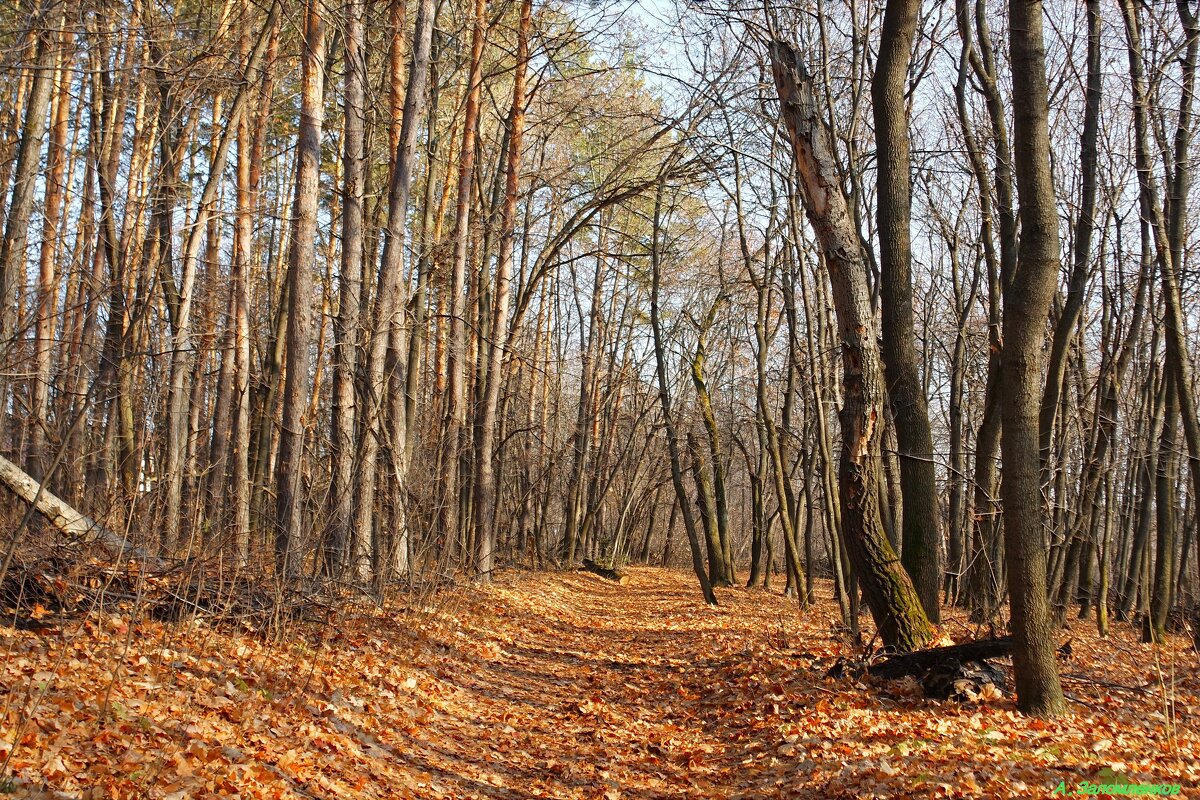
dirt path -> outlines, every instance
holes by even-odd
[[[444,677],[454,689],[441,699],[427,729],[407,742],[404,760],[431,777],[416,794],[460,798],[706,798],[960,797],[1045,796],[1063,779],[1069,785],[1096,779],[1097,771],[1114,763],[1143,782],[1190,782],[1200,771],[1195,750],[1152,719],[1154,700],[1123,697],[1119,713],[1108,699],[1075,685],[1078,713],[1061,722],[1046,723],[1017,715],[1010,700],[965,705],[933,703],[904,686],[872,687],[823,677],[844,646],[834,629],[837,609],[828,598],[800,615],[791,601],[760,591],[723,589],[719,609],[704,607],[690,575],[636,568],[624,587],[585,573],[516,576],[484,595],[493,604],[466,615],[462,639],[480,644],[451,655],[465,670]],[[1112,676],[1120,664],[1145,664],[1147,652],[1129,640],[1100,642],[1082,623],[1075,632],[1076,650],[1099,658],[1066,666],[1072,672],[1095,665],[1097,676]],[[1179,730],[1196,739],[1190,721]]]
[[[492,592],[500,600],[495,631],[474,629],[471,634],[491,643],[455,681],[458,690],[441,702],[432,728],[445,735],[437,746],[423,747],[419,737],[410,761],[439,778],[452,796],[653,798],[666,796],[723,797],[754,789],[746,797],[763,796],[764,775],[738,768],[754,759],[745,735],[745,703],[733,692],[755,651],[779,639],[781,617],[795,615],[792,605],[762,593],[724,592],[725,606],[714,610],[700,604],[698,593],[672,573],[636,569],[624,587],[585,573],[525,578],[519,591],[500,587]],[[462,778],[479,770],[475,781]]]

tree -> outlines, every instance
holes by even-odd
[[[650,248],[651,275],[650,320],[654,342],[655,365],[659,391],[659,399],[667,440],[673,486],[675,490],[677,506],[684,521],[692,567],[700,586],[705,602],[714,607],[718,603],[706,570],[700,548],[699,536],[689,497],[683,482],[680,443],[674,417],[667,372],[666,356],[659,304],[662,264],[662,237],[665,186],[660,184],[655,196]]]
[[[470,61],[457,179],[453,252],[449,294],[449,329],[447,355],[447,380],[444,421],[439,459],[441,464],[439,474],[444,494],[439,513],[439,525],[448,553],[455,553],[461,532],[462,471],[467,417],[465,380],[467,349],[466,294],[472,200],[473,172],[477,153],[476,130],[482,91],[482,60],[487,28],[487,0],[474,0]]]
[[[814,101],[811,78],[797,52],[778,38],[770,43],[770,57],[782,115],[789,133],[808,218],[820,243],[832,288],[842,346],[844,400],[841,414],[842,450],[839,472],[842,517],[851,559],[884,644],[902,651],[917,649],[933,637],[933,631],[907,574],[903,570],[885,534],[880,514],[878,477],[880,468],[884,386],[864,258],[842,194],[827,133]]]
[[[918,364],[913,324],[910,233],[911,221],[911,187],[906,94],[912,47],[921,5],[920,0],[888,0],[884,15],[879,54],[872,83],[877,161],[877,210],[880,247],[880,292],[882,312],[882,348],[887,387],[899,449],[903,508],[902,563],[911,577],[927,616],[935,623],[939,620],[940,536],[933,444],[926,399]]]
[[[334,373],[331,402],[333,431],[330,500],[331,506],[328,539],[324,556],[326,569],[333,574],[340,574],[348,564],[354,533],[355,472],[357,433],[355,377],[358,357],[364,246],[365,212],[363,198],[366,174],[365,153],[365,110],[367,74],[364,21],[364,3],[360,0],[350,0],[345,7],[344,53],[345,75],[343,130],[342,245],[339,278],[338,314],[335,325]]]
[[[1014,166],[1019,193],[1020,241],[1016,267],[1011,282],[1004,285],[1003,353],[1001,363],[1002,430],[1001,443],[1004,467],[1001,495],[1004,506],[1005,553],[1014,645],[1013,655],[1018,708],[1039,716],[1055,716],[1065,709],[1058,673],[1053,632],[1046,594],[1046,551],[1044,542],[1038,435],[1038,415],[1044,378],[1041,352],[1044,332],[1058,273],[1059,252],[1058,223],[1050,165],[1047,89],[1041,0],[1012,0],[1009,5],[1014,115]]]
[[[495,435],[502,377],[503,347],[508,338],[508,323],[515,241],[516,216],[526,107],[526,81],[529,58],[529,37],[532,18],[532,0],[522,0],[520,15],[512,99],[508,122],[504,198],[501,211],[499,249],[490,325],[491,339],[487,344],[482,408],[477,410],[475,425],[475,475],[474,522],[476,542],[476,569],[483,580],[490,581],[494,565],[496,546],[495,506]]]
[[[310,368],[311,311],[321,154],[321,138],[324,110],[325,25],[320,0],[309,0],[304,17],[305,30],[302,63],[300,124],[297,146],[297,167],[294,194],[291,246],[289,251],[287,279],[291,302],[287,325],[286,353],[288,372],[284,393],[277,479],[277,529],[275,543],[278,570],[289,578],[300,568],[306,523],[302,485],[306,419],[312,384]]]
[[[382,545],[375,537],[376,502],[379,468],[379,452],[387,429],[384,424],[386,414],[400,415],[401,425],[393,427],[393,441],[389,442],[392,453],[395,479],[402,485],[407,464],[407,443],[398,437],[406,429],[403,404],[387,409],[387,362],[389,349],[400,349],[403,335],[400,317],[404,314],[403,250],[406,239],[405,219],[408,206],[419,121],[424,107],[435,9],[431,0],[421,0],[418,9],[408,82],[404,97],[400,128],[389,187],[384,245],[378,271],[365,370],[365,400],[359,424],[358,472],[356,479],[351,571],[358,578],[366,578],[373,564],[381,580],[386,574]],[[405,510],[395,515],[399,522],[406,523]],[[398,539],[404,535],[402,530],[396,532]]]
[[[58,0],[45,0],[39,9],[34,26],[36,33],[36,51],[33,77],[20,134],[12,190],[4,222],[3,237],[0,241],[0,346],[9,357],[13,348],[19,280],[24,268],[28,230],[36,196],[36,181],[46,129],[47,116],[54,84],[57,58],[57,36],[53,28],[60,10]],[[9,418],[8,414],[0,414],[0,448],[7,435]],[[0,405],[7,405],[8,382],[0,379]]]

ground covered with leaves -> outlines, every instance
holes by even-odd
[[[1072,713],[1051,723],[1020,716],[1008,696],[957,703],[924,699],[914,683],[825,677],[839,657],[857,657],[856,649],[838,629],[836,607],[827,599],[800,613],[792,601],[758,590],[725,589],[715,610],[701,604],[692,576],[664,570],[632,569],[624,586],[587,573],[503,573],[495,586],[445,591],[423,606],[341,612],[326,622],[299,622],[274,639],[205,617],[162,622],[106,612],[80,618],[44,619],[35,631],[0,627],[0,756],[4,793],[38,797],[557,798],[1048,797],[1062,781],[1069,791],[1086,782],[1180,784],[1182,796],[1200,796],[1200,682],[1197,658],[1182,638],[1158,649],[1139,643],[1127,624],[1100,640],[1089,622],[1072,622],[1070,658],[1063,665]],[[953,612],[941,639],[967,639],[975,632]]]

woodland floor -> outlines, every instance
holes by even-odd
[[[494,587],[459,589],[420,609],[352,612],[329,624],[302,624],[281,643],[204,621],[166,624],[106,614],[64,621],[37,632],[0,628],[0,760],[7,759],[1,790],[21,796],[67,797],[556,798],[1048,797],[1059,783],[1096,782],[1106,766],[1134,781],[1182,784],[1182,796],[1200,796],[1200,684],[1197,659],[1181,638],[1156,653],[1123,624],[1101,641],[1090,622],[1071,622],[1072,656],[1063,666],[1073,711],[1060,721],[1044,722],[1018,716],[1010,698],[963,704],[926,700],[908,683],[872,685],[823,677],[837,656],[853,652],[835,630],[836,608],[827,598],[801,614],[789,600],[760,590],[722,589],[719,609],[703,607],[690,574],[633,568],[624,587],[586,573],[503,573]],[[974,632],[953,612],[942,638],[969,638]]]

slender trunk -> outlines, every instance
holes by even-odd
[[[966,449],[964,423],[967,335],[967,329],[976,299],[981,276],[980,264],[976,261],[970,288],[964,298],[959,267],[957,233],[953,240],[948,241],[958,317],[950,368],[949,408],[947,412],[949,419],[949,492],[948,513],[949,543],[948,562],[943,586],[946,604],[958,605],[964,584],[963,575],[968,559],[966,524]]]
[[[913,322],[911,266],[911,185],[906,93],[911,55],[921,4],[920,0],[887,0],[879,54],[872,86],[877,152],[877,211],[881,258],[880,284],[883,360],[898,447],[903,508],[902,529],[902,562],[931,622],[939,622],[940,533],[933,445],[925,393],[921,382]]]
[[[172,279],[166,280],[178,300],[174,316],[171,352],[170,383],[168,388],[165,462],[163,471],[166,488],[163,512],[164,527],[163,549],[170,554],[180,545],[179,538],[189,414],[188,403],[190,396],[188,381],[192,376],[192,358],[194,347],[191,328],[191,312],[199,250],[208,217],[212,212],[218,186],[223,176],[225,162],[237,127],[236,123],[245,110],[253,83],[262,62],[275,21],[281,10],[280,0],[275,0],[272,4],[262,32],[247,61],[245,72],[247,77],[230,108],[224,128],[214,152],[209,174],[196,208],[196,218],[191,221],[185,242],[181,280],[176,290]]]
[[[364,0],[349,0],[345,7],[344,52],[345,74],[343,134],[342,241],[339,280],[338,312],[335,327],[334,371],[332,393],[332,419],[330,507],[329,529],[325,545],[324,566],[330,574],[339,575],[346,569],[354,529],[356,412],[355,379],[358,353],[364,250],[365,112],[367,71],[364,22]],[[391,35],[398,39],[401,32],[393,30]]]
[[[721,448],[720,437],[712,401],[705,377],[706,347],[706,330],[702,329],[691,363],[691,377],[696,391],[707,439],[708,457],[711,463],[713,512],[718,544],[717,573],[712,579],[714,583],[733,585],[737,581],[732,561],[729,557],[730,540],[724,456]],[[713,304],[704,328],[711,324],[718,305]]]
[[[64,57],[58,64],[55,79],[50,142],[47,156],[46,187],[43,221],[43,235],[39,255],[38,287],[35,329],[35,364],[31,400],[30,442],[26,468],[36,478],[44,477],[50,460],[46,451],[50,406],[50,385],[53,377],[55,320],[58,303],[58,278],[57,261],[62,251],[58,228],[63,214],[63,201],[66,190],[67,136],[70,117],[69,72],[71,58]],[[65,43],[65,37],[60,35],[60,45]]]
[[[475,423],[476,453],[475,473],[474,522],[476,541],[476,569],[483,580],[490,581],[496,546],[495,511],[496,500],[495,453],[495,437],[502,375],[503,345],[508,340],[508,322],[515,240],[516,215],[526,106],[526,76],[529,59],[529,35],[532,17],[532,0],[522,0],[519,25],[513,91],[508,126],[508,145],[503,206],[501,212],[498,259],[490,327],[491,337],[487,344],[482,408],[478,409]]]
[[[252,477],[250,473],[250,431],[251,425],[250,388],[250,275],[252,256],[254,187],[251,182],[251,150],[252,128],[248,115],[243,115],[238,126],[237,174],[234,240],[230,276],[230,291],[232,299],[233,353],[234,367],[233,371],[230,494],[232,509],[230,533],[236,561],[244,565],[249,561],[250,538],[250,513],[252,494]]]
[[[1042,37],[1042,3],[1038,0],[1010,0],[1010,43],[1013,76],[1015,159],[1021,229],[1017,266],[1011,282],[1004,287],[1003,352],[1001,394],[1003,399],[1001,447],[1004,467],[1001,495],[1004,506],[1004,528],[1018,709],[1040,716],[1056,716],[1066,709],[1058,676],[1053,629],[1046,594],[1046,569],[1037,420],[1044,377],[1042,363],[1043,334],[1057,280],[1059,259],[1058,222],[1051,171],[1045,53]]]
[[[472,188],[477,150],[476,129],[480,106],[483,77],[482,61],[487,25],[487,0],[475,0],[467,96],[464,111],[464,125],[459,158],[454,243],[451,278],[448,286],[450,327],[447,354],[447,382],[441,456],[439,526],[448,558],[455,554],[462,523],[460,511],[461,491],[460,477],[466,418],[465,361],[467,356],[466,307],[466,274],[468,269]]]
[[[1080,205],[1075,223],[1072,272],[1069,281],[1067,297],[1055,328],[1048,362],[1046,384],[1041,402],[1039,422],[1039,444],[1044,470],[1049,471],[1053,427],[1066,372],[1068,349],[1083,309],[1087,281],[1090,274],[1091,242],[1095,227],[1099,120],[1102,91],[1101,39],[1101,0],[1087,0],[1088,43],[1087,56],[1088,69],[1082,134],[1080,140],[1080,162],[1081,186]],[[1049,476],[1044,473],[1044,482]]]
[[[19,289],[25,271],[28,230],[33,211],[48,112],[55,81],[56,54],[58,35],[55,31],[59,14],[59,0],[45,0],[32,25],[38,31],[32,82],[25,108],[11,193],[0,248],[0,358],[7,360],[14,357],[16,316]],[[9,413],[0,413],[0,450],[8,449]],[[0,378],[0,407],[8,407],[8,380]]]
[[[373,559],[381,580],[389,570],[382,570],[386,549],[375,538],[376,495],[379,468],[378,459],[381,446],[387,444],[391,448],[396,502],[403,502],[405,489],[406,441],[383,442],[385,413],[404,415],[404,405],[385,411],[385,399],[389,395],[386,374],[389,348],[398,345],[404,310],[403,251],[406,234],[405,219],[410,193],[416,135],[424,107],[434,13],[433,0],[419,0],[409,74],[401,117],[401,132],[389,189],[387,228],[378,272],[376,296],[372,312],[370,342],[365,369],[366,401],[359,421],[360,443],[351,567],[353,575],[366,579]],[[393,532],[395,547],[406,547],[407,528]],[[407,522],[407,513],[402,507],[395,512],[396,522]],[[388,426],[393,436],[404,427],[402,419],[399,428]]]
[[[320,7],[321,0],[310,0],[306,9],[301,84],[301,102],[291,242],[287,281],[292,300],[286,330],[286,354],[287,374],[284,389],[276,487],[277,495],[275,548],[278,572],[285,577],[294,577],[301,565],[306,545],[305,499],[303,480],[304,469],[305,415],[311,389],[310,358],[313,286],[323,111],[325,44],[325,24]]]
[[[659,293],[661,277],[661,255],[659,242],[662,222],[664,186],[660,183],[655,200],[651,246],[651,280],[650,313],[660,402],[667,439],[672,477],[676,495],[677,507],[683,518],[689,545],[692,566],[705,600],[710,605],[717,606],[717,600],[705,569],[700,547],[699,536],[682,476],[680,445],[673,415],[667,371],[665,345],[659,311]],[[671,534],[670,529],[664,551],[663,562],[668,560]]]
[[[1143,629],[1143,641],[1161,643],[1165,641],[1169,613],[1172,605],[1176,543],[1176,504],[1178,500],[1176,488],[1178,468],[1177,447],[1179,407],[1174,371],[1167,369],[1162,383],[1163,427],[1158,443],[1157,463],[1155,469],[1154,496],[1156,532],[1155,551],[1150,587],[1150,605]]]

